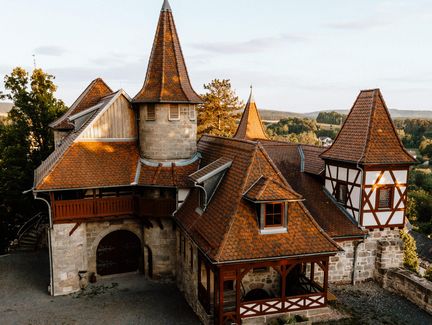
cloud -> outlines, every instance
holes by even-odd
[[[63,48],[58,46],[40,46],[34,50],[34,53],[39,55],[54,56],[58,56],[56,57],[62,56],[66,51],[67,53],[66,49]]]
[[[302,42],[307,40],[306,37],[287,34],[284,34],[277,37],[268,37],[256,38],[249,40],[241,42],[222,42],[191,44],[193,48],[202,50],[214,53],[225,54],[238,54],[255,52],[260,52],[265,50],[271,47],[275,47],[280,45],[287,44],[295,42]]]
[[[391,24],[391,21],[384,19],[381,17],[375,18],[373,17],[362,19],[356,20],[352,20],[336,22],[328,23],[324,25],[330,28],[344,30],[362,30],[385,26]]]

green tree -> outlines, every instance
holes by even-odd
[[[208,134],[222,136],[233,136],[237,128],[236,120],[238,120],[240,116],[240,110],[244,107],[243,103],[235,93],[231,86],[231,83],[229,79],[214,79],[209,84],[205,84],[204,89],[208,91],[202,96],[204,103],[198,109],[198,137],[204,134]]]
[[[405,267],[414,272],[418,272],[419,262],[416,250],[416,243],[414,239],[409,233],[404,230],[400,231],[401,238],[404,244],[404,260],[403,262]]]
[[[2,232],[3,248],[5,240],[12,239],[14,228],[36,212],[37,206],[30,195],[22,195],[23,191],[31,188],[33,180],[33,170],[49,155],[53,148],[53,138],[48,125],[65,111],[65,106],[63,102],[55,98],[56,87],[53,81],[54,77],[44,72],[40,69],[36,69],[30,74],[20,67],[13,69],[10,75],[5,75],[4,82],[6,93],[1,96],[12,101],[14,106],[8,115],[7,122],[0,127],[0,228]]]
[[[432,139],[425,138],[424,137],[419,146],[419,150],[420,152],[423,156],[427,156],[430,159],[432,159]]]
[[[338,112],[331,111],[333,112],[320,112],[317,117],[316,121],[319,123],[337,125],[341,125],[344,120],[346,117],[346,115],[337,113]]]

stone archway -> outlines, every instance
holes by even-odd
[[[98,275],[108,275],[115,274],[138,271],[140,266],[141,256],[142,258],[141,240],[133,232],[126,230],[118,230],[111,232],[101,239],[97,247],[96,254],[96,270]]]

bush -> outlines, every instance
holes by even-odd
[[[416,249],[416,243],[413,237],[407,232],[403,230],[400,231],[401,239],[403,240],[404,246],[403,250],[404,252],[404,261],[403,263],[406,268],[412,271],[417,273],[418,272],[419,262]]]

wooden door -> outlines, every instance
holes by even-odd
[[[111,233],[104,237],[99,244],[97,250],[97,274],[102,275],[107,275],[114,274],[137,271],[139,269],[141,253],[141,246],[140,239],[132,232],[124,230],[119,230]]]

